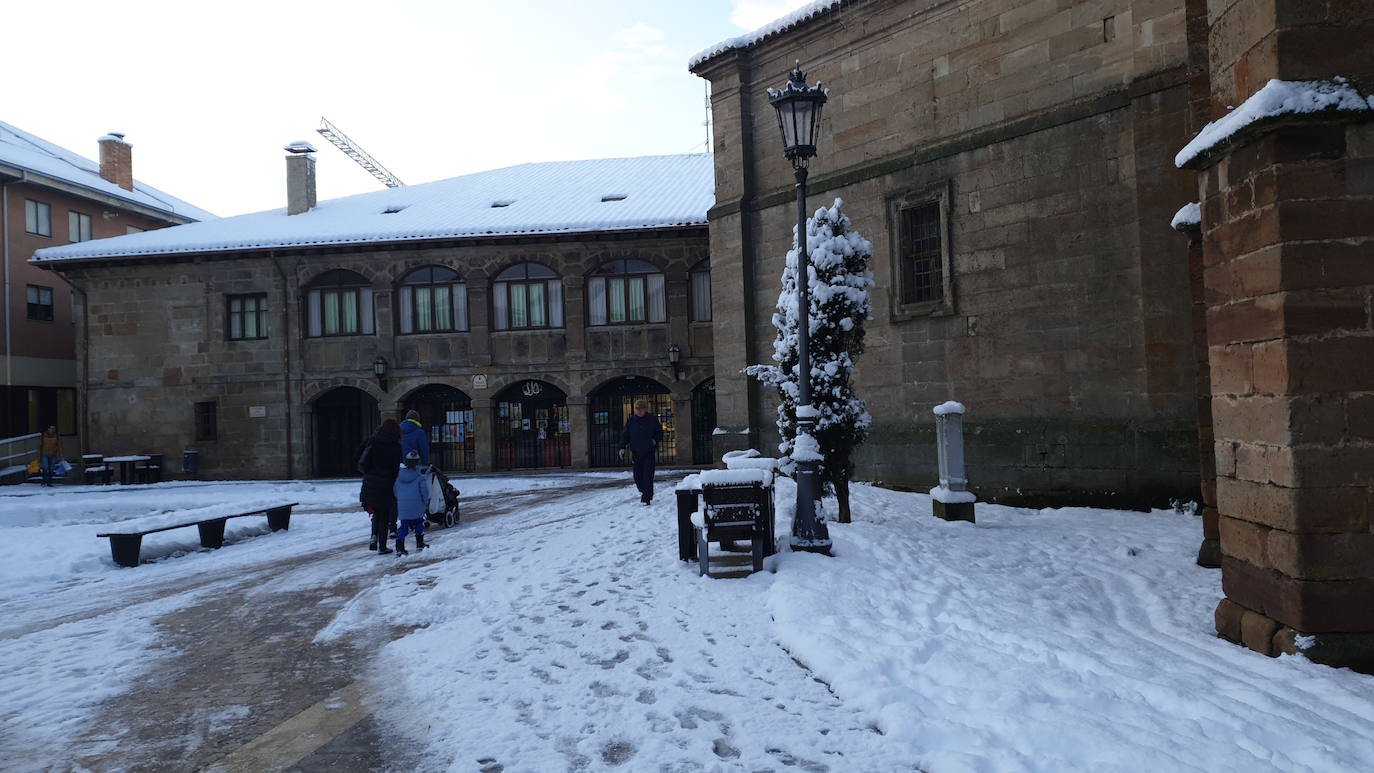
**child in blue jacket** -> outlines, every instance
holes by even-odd
[[[404,467],[399,471],[394,487],[399,525],[396,536],[395,551],[399,555],[408,555],[404,543],[409,531],[414,530],[417,551],[426,548],[423,535],[425,518],[429,497],[429,489],[426,476],[420,473],[418,469],[421,459],[420,455],[416,450],[412,450],[404,456]]]

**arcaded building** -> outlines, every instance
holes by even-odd
[[[37,252],[35,263],[60,275],[77,290],[78,348],[88,447],[107,454],[155,450],[177,459],[185,449],[199,451],[200,475],[239,478],[351,475],[358,446],[383,417],[419,411],[439,465],[450,472],[618,465],[619,433],[633,399],[647,399],[667,430],[659,462],[688,463],[710,459],[714,417],[712,305],[706,214],[713,200],[709,154],[530,164],[317,203],[314,194],[314,156],[302,151],[288,156],[288,208]]]

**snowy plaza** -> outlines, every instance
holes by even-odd
[[[370,554],[355,480],[222,483],[171,482],[129,489],[21,486],[0,490],[0,532],[9,547],[1,598],[0,755],[6,770],[403,770],[928,771],[1366,771],[1374,768],[1374,677],[1312,664],[1301,657],[1268,658],[1219,640],[1210,624],[1220,573],[1193,565],[1199,520],[1188,513],[1018,509],[978,504],[977,525],[931,518],[929,496],[855,484],[854,524],[831,524],[835,558],[786,551],[793,487],[784,481],[776,492],[780,551],[764,571],[741,579],[706,579],[676,557],[671,487],[682,473],[660,470],[655,505],[641,509],[625,472],[456,478],[465,502],[460,526],[432,531],[432,547],[406,558]],[[289,530],[270,534],[258,519],[232,521],[224,549],[200,551],[191,528],[150,536],[139,568],[117,569],[98,530],[245,510],[287,500],[299,502]]]

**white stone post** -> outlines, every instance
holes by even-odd
[[[936,419],[939,485],[930,490],[933,515],[946,520],[961,520],[974,522],[974,504],[976,497],[969,491],[965,467],[962,428],[962,420],[965,409],[961,403],[948,401],[932,409]]]

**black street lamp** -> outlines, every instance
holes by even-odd
[[[828,91],[818,82],[815,87],[808,87],[798,61],[786,86],[779,90],[769,89],[770,103],[775,107],[783,137],[785,155],[794,166],[797,194],[798,369],[799,392],[797,414],[798,431],[793,451],[802,450],[802,458],[797,461],[797,500],[791,539],[791,550],[830,554],[832,545],[825,522],[818,515],[818,502],[821,492],[818,482],[817,460],[813,459],[814,443],[798,448],[803,436],[812,436],[817,414],[811,403],[811,368],[809,348],[809,289],[806,220],[806,195],[807,163],[816,153],[815,141],[823,106],[827,100]]]
[[[673,369],[675,381],[680,380],[680,366],[682,354],[680,347],[673,343],[668,349],[668,359]]]
[[[384,392],[388,391],[388,383],[387,379],[388,365],[387,360],[382,356],[378,354],[373,363],[373,370],[382,391]]]

